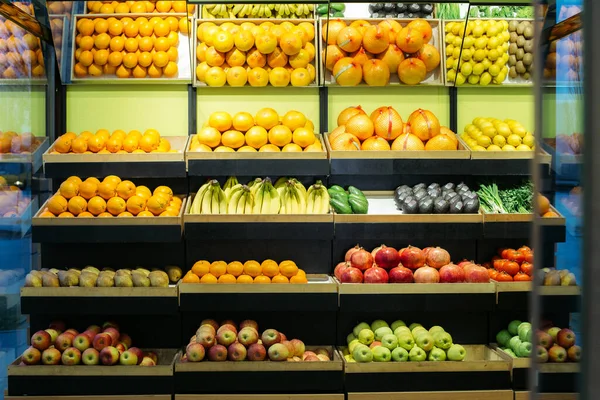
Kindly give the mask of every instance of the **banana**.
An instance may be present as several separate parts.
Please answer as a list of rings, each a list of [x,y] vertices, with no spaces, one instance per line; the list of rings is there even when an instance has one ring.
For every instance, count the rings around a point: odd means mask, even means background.
[[[265,11],[264,13],[265,17],[270,18],[272,15],[271,7],[270,9],[269,6],[265,6]]]
[[[252,212],[254,214],[260,214],[264,197],[264,187],[261,183],[261,185],[254,185],[257,186],[261,186],[258,188],[260,189],[253,192],[254,198],[255,199]]]
[[[206,10],[211,11],[216,7],[216,4],[205,4],[204,7]]]
[[[286,183],[291,179],[287,177],[281,177],[275,182],[274,187],[278,189],[286,184]]]
[[[308,4],[307,6],[309,11],[314,11],[314,4]]]
[[[254,195],[248,190],[245,195],[246,199],[246,203],[244,211],[244,214],[253,214],[254,200]]]
[[[301,214],[305,214],[307,205],[306,204],[306,198],[304,194],[296,187],[294,186],[293,188],[293,192],[296,199],[298,203],[298,213]]]
[[[329,213],[329,204],[330,198],[329,194],[324,186],[323,185],[320,191],[319,190],[320,198],[320,202],[319,213],[321,214],[325,214]]]
[[[274,6],[274,10],[278,12],[280,11],[281,5],[279,4],[275,4]]]
[[[205,192],[202,199],[202,203],[201,207],[200,214],[210,214],[211,212],[212,206],[211,204],[213,196],[213,192],[214,190],[211,183],[210,188]]]
[[[313,214],[317,211],[315,211],[316,196],[316,192],[314,190],[308,194],[307,197],[307,211],[305,211],[309,214]]]
[[[256,179],[253,184],[252,183],[251,190],[252,194],[256,197],[257,193],[261,188],[263,186],[264,182],[262,179],[258,178],[256,178]]]
[[[294,185],[300,192],[305,198],[307,194],[307,190],[304,185],[295,178],[292,178],[291,180],[294,184]]]
[[[219,191],[218,189],[219,209],[219,214],[227,214],[227,197],[225,193],[221,188]]]
[[[242,194],[237,203],[235,205],[234,203],[235,212],[233,213],[238,214],[244,214],[244,211],[246,203],[247,198],[246,196],[246,192],[242,192]]]
[[[219,214],[219,188],[215,185],[213,185],[212,191],[211,208],[209,213],[212,214]]]
[[[253,17],[257,16],[259,8],[259,6],[258,5],[254,5],[250,15]]]
[[[261,207],[261,214],[270,214],[270,208],[272,199],[271,197],[271,193],[267,185],[265,185],[262,190],[263,190],[263,201]]]
[[[298,197],[298,192],[292,187],[291,186],[289,192],[290,196],[291,200],[290,199],[291,205],[291,214],[301,214],[300,205],[301,205],[299,195]]]
[[[201,209],[202,199],[205,192],[210,188],[210,184],[208,182],[206,183],[200,187],[195,197],[191,207],[190,209],[190,213],[193,214],[199,214]]]
[[[273,186],[274,185],[270,184],[268,186],[269,188],[271,200],[270,201],[270,205],[269,209],[271,214],[279,214],[281,207],[281,202],[280,197],[277,191]]]
[[[235,191],[231,194],[231,196],[228,201],[227,212],[229,214],[234,214],[239,213],[235,211],[237,211],[238,203],[245,193],[243,189],[240,186],[240,189]]]

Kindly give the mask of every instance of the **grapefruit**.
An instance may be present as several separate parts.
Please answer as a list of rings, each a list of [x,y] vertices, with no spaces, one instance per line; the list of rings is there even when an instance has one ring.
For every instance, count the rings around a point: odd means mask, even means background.
[[[360,150],[360,146],[361,146],[360,142],[357,137],[351,134],[347,133],[343,133],[331,141],[330,142],[333,151],[356,151]]]
[[[359,104],[359,106],[353,107],[349,107],[340,112],[338,116],[337,121],[338,127],[345,125],[349,119],[356,115],[361,114],[367,115],[366,114]]]
[[[366,61],[372,58],[362,47],[357,51],[350,54],[350,55],[353,59],[355,61],[362,66],[363,66]]]
[[[389,83],[390,75],[390,70],[388,66],[384,61],[377,59],[372,59],[366,61],[363,66],[363,77],[365,82],[370,86],[385,86]]]
[[[457,150],[457,143],[449,136],[440,134],[427,141],[425,146],[425,150]]]
[[[383,139],[382,137],[376,136],[372,136],[364,141],[361,146],[361,150],[380,151],[385,151],[390,150],[390,145],[387,140]]]
[[[415,85],[419,83],[426,78],[426,67],[424,63],[420,59],[416,58],[408,58],[401,62],[398,68],[398,75],[401,82],[408,85]]]
[[[348,120],[345,125],[346,132],[352,134],[362,141],[372,136],[374,132],[374,125],[370,118],[365,114],[361,114],[359,113]]]
[[[391,148],[392,150],[407,151],[421,150],[425,150],[425,147],[423,143],[417,136],[410,133],[406,133],[398,137],[392,144]]]
[[[420,51],[418,52],[417,57],[419,59],[425,64],[427,72],[431,72],[439,66],[440,62],[440,55],[438,50],[432,45],[428,44],[424,44]]]
[[[327,42],[328,45],[332,45],[336,44],[338,35],[341,30],[347,26],[346,23],[339,19],[331,20],[327,23],[323,24],[321,31],[322,31],[322,37],[323,41]]]
[[[401,62],[405,60],[404,54],[396,44],[392,42],[385,51],[377,55],[377,58],[383,61],[387,64],[390,71],[396,72]]]
[[[370,25],[365,31],[363,38],[362,44],[365,50],[371,53],[376,54],[382,53],[384,51],[389,47],[389,29],[384,25]]]
[[[404,125],[401,117],[397,111],[390,106],[386,107],[382,107],[378,109],[371,115],[374,125],[375,134],[387,140],[392,140],[397,138],[402,133]]]
[[[394,43],[396,42],[396,38],[398,34],[402,29],[402,27],[398,21],[391,19],[387,19],[385,20],[380,22],[379,24],[388,28],[389,37],[389,41],[390,43]]]
[[[360,48],[362,41],[362,35],[359,30],[353,27],[345,27],[338,33],[336,41],[337,45],[343,50],[347,52],[352,52],[356,51]]]
[[[424,20],[426,19],[416,19],[410,22],[407,26],[409,28],[415,29],[421,32],[422,34],[424,43],[428,43],[431,40],[432,36],[432,29],[428,21]]]
[[[363,75],[362,72],[362,68],[360,64],[349,57],[345,57],[338,61],[335,65],[333,70],[333,74],[336,81],[339,85],[344,86],[355,86],[359,84],[362,80]]]
[[[436,116],[430,111],[421,109],[417,109],[408,117],[407,124],[409,125],[411,133],[415,135],[424,142],[425,142],[440,134],[440,123]]]
[[[323,52],[324,65],[328,70],[332,71],[336,62],[343,58],[347,56],[346,52],[345,52],[336,45],[332,44],[327,46],[327,47]]]
[[[408,27],[404,27],[396,37],[396,43],[399,48],[406,53],[415,53],[421,49],[424,43],[423,36],[422,32],[418,30]]]

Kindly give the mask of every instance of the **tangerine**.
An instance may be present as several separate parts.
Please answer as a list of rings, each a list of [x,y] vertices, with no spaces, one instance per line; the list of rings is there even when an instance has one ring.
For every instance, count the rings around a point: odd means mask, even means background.
[[[107,209],[112,215],[116,216],[126,211],[126,204],[125,200],[119,197],[111,197],[107,202]]]
[[[124,180],[119,183],[116,187],[116,191],[118,196],[126,200],[128,200],[128,199],[136,194],[136,187],[134,183],[128,180]]]
[[[211,274],[218,278],[219,277],[227,272],[227,263],[224,261],[214,261],[210,266],[210,274]]]
[[[48,202],[47,206],[49,211],[54,215],[58,215],[64,212],[68,209],[68,202],[66,198],[61,195],[54,195]]]
[[[278,275],[277,275],[271,279],[272,283],[277,284],[285,284],[289,283],[289,279],[287,277],[280,274]]]
[[[255,149],[259,149],[268,143],[268,133],[264,127],[258,126],[253,126],[246,132],[245,136],[245,140],[248,145]]]
[[[271,279],[267,276],[262,275],[255,277],[253,283],[260,284],[269,284],[271,283]]]
[[[235,277],[239,276],[243,273],[244,267],[242,263],[238,261],[232,261],[234,262],[230,262],[227,266],[227,274],[229,274]]]
[[[284,146],[292,141],[293,135],[291,131],[287,126],[281,125],[277,125],[269,130],[268,137],[270,143],[280,147]]]
[[[95,196],[90,199],[89,199],[87,207],[88,207],[88,211],[92,214],[96,216],[98,216],[106,211],[106,202],[103,198],[98,196]]]
[[[254,282],[253,278],[251,276],[244,274],[238,277],[236,282],[239,284],[250,284]]]
[[[298,267],[297,266],[294,262],[289,260],[285,260],[279,264],[279,268],[280,270],[282,275],[288,278],[290,278],[295,275],[296,275],[298,271]]]
[[[146,205],[146,199],[136,194],[137,195],[130,196],[127,200],[126,205],[127,211],[134,215],[137,215],[141,213],[145,209]]]
[[[249,276],[253,278],[260,275],[262,273],[262,269],[261,264],[254,260],[249,260],[244,263],[243,271],[245,275]]]
[[[75,181],[71,181],[67,180],[60,185],[59,193],[66,199],[69,199],[78,195],[79,193],[79,185]]]
[[[79,185],[79,196],[83,197],[84,199],[88,200],[97,195],[97,187],[98,185],[94,182],[85,180],[87,181],[83,182]]]

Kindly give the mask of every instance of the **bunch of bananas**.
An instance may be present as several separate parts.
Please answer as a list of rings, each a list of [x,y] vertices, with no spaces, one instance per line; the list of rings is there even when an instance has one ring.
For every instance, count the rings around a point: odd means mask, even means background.
[[[208,4],[203,6],[202,11],[202,19],[208,19],[229,18],[233,19],[240,18],[283,18],[287,19],[304,18],[313,18],[314,4]]]
[[[193,201],[190,211],[191,214],[227,214],[227,198],[224,191],[222,190],[218,181],[216,180],[211,180],[202,186],[201,186]]]

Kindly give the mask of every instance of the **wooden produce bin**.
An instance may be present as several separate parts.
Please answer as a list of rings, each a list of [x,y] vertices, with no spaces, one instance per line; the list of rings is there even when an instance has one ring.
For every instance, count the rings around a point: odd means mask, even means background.
[[[112,396],[123,395],[171,395],[173,386],[173,365],[177,349],[145,349],[155,351],[158,357],[158,365],[150,367],[115,365],[111,366],[95,366],[77,365],[73,366],[59,365],[20,365],[20,357],[8,367],[8,396],[51,396],[99,396],[108,395]]]
[[[505,310],[512,310],[521,308],[528,303],[528,297],[532,290],[532,282],[501,282],[493,281],[496,287],[496,301],[498,309]],[[561,309],[570,304],[579,300],[578,298],[581,294],[581,287],[577,286],[540,286],[538,290],[539,295],[544,296],[544,301],[554,301],[558,304],[551,309]]]
[[[513,400],[513,390],[491,390],[489,391],[440,391],[436,392],[426,391],[420,391],[416,393],[412,392],[394,392],[372,393],[348,393],[348,400],[413,400],[417,398],[421,400],[479,400],[483,399],[488,400]]]
[[[483,234],[485,238],[529,238],[534,218],[532,213],[501,214],[495,213],[488,213],[483,211],[484,232]],[[566,220],[551,204],[550,210],[556,213],[558,217],[539,218],[538,223],[541,228],[544,232],[544,240],[548,242],[564,242],[566,239]]]
[[[299,361],[301,362],[245,361],[240,362],[230,361],[217,362],[207,361],[182,363],[178,354],[175,364],[175,396],[201,394],[219,394],[219,399],[222,393],[235,394],[270,394],[303,393],[342,394],[344,381],[342,355],[332,346],[321,346],[327,348],[333,356],[331,361],[319,362]],[[307,350],[315,349],[319,346],[308,346]],[[197,378],[202,375],[202,379]]]
[[[577,400],[580,398],[578,393],[540,393],[537,395],[537,399],[542,400]],[[530,400],[531,396],[531,392],[525,391],[515,391],[515,400]]]
[[[344,400],[345,398],[344,394],[258,394],[252,394],[248,395],[244,394],[236,395],[223,395],[219,394],[218,396],[212,395],[189,395],[177,394],[173,397],[177,400],[216,400],[217,398],[220,400]]]
[[[34,174],[42,167],[43,163],[42,156],[49,146],[49,137],[36,137],[36,143],[32,152],[22,153],[0,153],[0,164],[31,164],[31,173]]]
[[[444,67],[444,60],[442,56],[445,48],[444,35],[441,19],[427,19],[432,29],[432,37],[429,43],[437,49],[440,55],[440,65],[432,71],[427,73],[426,78],[418,85],[424,85],[441,86],[445,85],[445,75],[442,70]],[[331,71],[325,68],[323,64],[324,56],[321,56],[321,80],[326,86],[345,87],[355,87],[353,86],[342,86],[337,83]],[[415,86],[405,84],[400,82],[397,71],[390,71],[390,78],[388,86]],[[319,37],[319,54],[324,55],[327,45],[320,33]],[[404,27],[417,18],[392,18]],[[372,25],[376,25],[387,19],[385,18],[365,18],[360,21],[366,21]],[[325,32],[325,25],[328,19],[320,19],[320,32]],[[359,20],[350,18],[338,18],[343,21],[349,26],[352,22]],[[370,86],[363,81],[357,86]],[[333,21],[334,17],[329,20]]]
[[[100,218],[96,217],[72,218],[48,218],[39,216],[46,207],[46,201],[32,220],[32,231],[33,241],[37,243],[104,243],[108,242],[115,243],[121,242],[136,243],[157,243],[180,242],[183,230],[183,214],[186,206],[184,198],[179,215],[175,217],[150,217]]]
[[[96,396],[80,395],[78,396],[59,396],[65,400],[91,400],[89,399],[98,400],[172,400],[172,395],[113,395],[115,396],[108,395]],[[9,396],[5,395],[4,398],[6,400],[56,400],[58,396]]]
[[[498,391],[511,393],[509,397],[496,397],[500,400],[505,399],[509,400],[512,396],[510,377],[510,362],[504,358],[494,350],[484,345],[464,345],[468,356],[461,362],[446,361],[442,362],[392,362],[380,363],[374,362],[368,363],[344,362],[346,377],[346,387],[350,398],[360,399],[360,397],[350,397],[355,394],[368,393],[378,393],[382,395],[392,393],[404,392],[418,392],[417,396],[422,396],[422,392],[429,393],[430,399],[469,399],[494,398],[487,395]],[[480,397],[449,397],[450,394],[479,393]],[[412,397],[397,397],[398,399],[408,399]],[[382,399],[385,397],[373,397],[373,399]],[[410,394],[414,399],[415,393]],[[487,396],[481,396],[485,392]]]
[[[170,141],[173,152],[160,153],[98,154],[78,154],[74,153],[62,154],[52,154],[53,146],[48,149],[43,155],[45,176],[56,178],[68,178],[75,170],[81,176],[105,176],[110,174],[132,178],[141,178],[150,177],[154,178],[167,177],[186,177],[185,152],[189,136],[164,136]]]
[[[329,172],[329,163],[328,156],[322,135],[317,134],[317,139],[321,144],[323,151],[319,152],[263,152],[257,153],[235,152],[203,152],[190,150],[191,140],[185,151],[185,160],[189,176],[271,176],[275,170],[279,176],[327,176]]]

